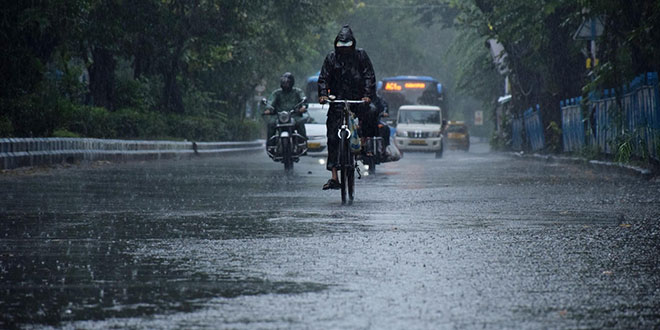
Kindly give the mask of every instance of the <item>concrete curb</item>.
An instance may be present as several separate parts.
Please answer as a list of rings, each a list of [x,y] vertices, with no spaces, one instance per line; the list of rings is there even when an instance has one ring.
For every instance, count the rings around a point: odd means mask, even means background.
[[[595,160],[590,160],[585,158],[550,155],[544,155],[536,153],[532,154],[526,154],[523,152],[509,152],[508,154],[514,157],[540,160],[548,162],[555,162],[575,164],[583,164],[595,169],[613,171],[617,171],[622,173],[639,177],[643,179],[650,180],[658,174],[654,171],[649,169],[625,164],[621,163]]]
[[[0,169],[12,169],[22,167],[65,163],[104,161],[125,161],[179,158],[195,156],[209,156],[240,152],[250,152],[264,150],[264,140],[259,140],[244,142],[191,142],[169,141],[123,140],[115,140],[76,138],[1,138],[0,143]]]

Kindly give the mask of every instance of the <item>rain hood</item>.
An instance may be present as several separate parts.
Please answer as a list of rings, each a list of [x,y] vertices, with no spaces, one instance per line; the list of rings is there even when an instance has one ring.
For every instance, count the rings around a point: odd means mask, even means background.
[[[334,43],[335,50],[337,51],[339,47],[338,48],[338,43],[350,44],[350,48],[354,51],[356,48],[356,41],[353,35],[353,33],[349,25],[344,25],[336,37]]]

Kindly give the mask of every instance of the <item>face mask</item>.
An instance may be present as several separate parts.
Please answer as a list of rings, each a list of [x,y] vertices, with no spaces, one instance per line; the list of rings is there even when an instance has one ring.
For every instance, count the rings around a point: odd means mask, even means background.
[[[350,47],[337,47],[337,52],[340,54],[349,54],[351,53],[353,49]]]

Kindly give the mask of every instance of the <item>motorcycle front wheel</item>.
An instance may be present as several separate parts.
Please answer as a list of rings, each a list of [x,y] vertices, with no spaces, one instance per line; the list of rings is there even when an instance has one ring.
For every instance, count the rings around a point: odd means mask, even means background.
[[[284,169],[288,171],[293,169],[292,148],[291,144],[289,140],[289,139],[284,138],[286,139],[282,139],[282,149],[283,157]]]

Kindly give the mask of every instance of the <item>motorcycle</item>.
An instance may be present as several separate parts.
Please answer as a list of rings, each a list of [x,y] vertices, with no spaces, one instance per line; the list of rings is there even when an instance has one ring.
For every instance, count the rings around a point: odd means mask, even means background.
[[[293,115],[297,112],[300,107],[305,103],[305,98],[291,109],[280,111],[276,114],[277,118],[275,134],[268,138],[266,145],[266,151],[269,157],[274,161],[283,163],[285,170],[293,170],[293,162],[298,162],[301,156],[307,153],[307,139],[298,133],[295,129],[296,123]],[[266,99],[262,99],[262,104],[266,105]]]
[[[375,174],[376,170],[376,165],[387,162],[392,161],[385,151],[384,137],[380,133],[383,129],[388,131],[387,137],[389,140],[389,126],[382,118],[382,114],[379,114],[377,125],[378,136],[370,137],[366,137],[365,140],[361,155],[362,162],[367,168],[369,174]]]

